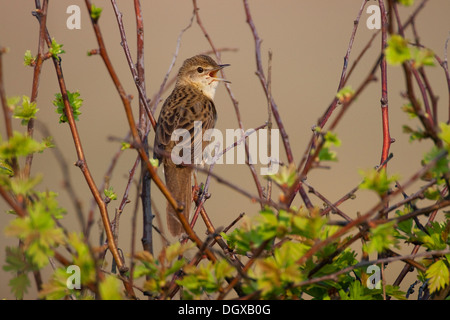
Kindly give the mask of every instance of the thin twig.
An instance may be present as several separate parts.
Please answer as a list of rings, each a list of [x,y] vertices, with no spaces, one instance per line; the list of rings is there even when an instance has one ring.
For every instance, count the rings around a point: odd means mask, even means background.
[[[208,41],[220,65],[221,59],[218,51],[213,43],[211,38],[205,28],[200,18],[199,11],[196,0],[193,1],[194,10],[197,22],[203,33]],[[243,131],[245,131],[241,118],[239,104],[232,91],[229,83],[225,83],[226,89],[232,101],[235,111],[239,127]],[[254,166],[253,167],[252,161],[247,161],[247,163],[251,173],[257,189],[259,197],[263,197],[263,190]],[[246,154],[248,160],[250,156],[249,147],[246,140],[244,141],[244,145]],[[224,69],[221,69],[222,78],[226,78]]]

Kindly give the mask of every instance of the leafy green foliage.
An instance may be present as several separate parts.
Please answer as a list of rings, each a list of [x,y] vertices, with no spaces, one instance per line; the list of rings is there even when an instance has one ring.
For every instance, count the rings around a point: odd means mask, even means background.
[[[104,280],[100,282],[99,287],[99,292],[102,299],[107,300],[120,300],[122,299],[121,290],[121,282],[115,276],[111,275],[107,275]]]
[[[408,42],[404,38],[399,35],[393,35],[387,42],[388,46],[385,50],[386,59],[389,64],[394,65],[399,65],[406,61],[411,60],[411,53],[408,46]]]
[[[126,142],[122,142],[121,145],[122,145],[121,150],[121,151],[131,148],[131,144]]]
[[[63,299],[69,296],[78,297],[76,298],[81,298],[80,291],[75,289],[71,289],[67,286],[67,282],[70,275],[65,268],[57,268],[52,275],[50,280],[46,283],[43,284],[43,288],[39,293],[40,299],[53,300],[58,300]]]
[[[181,280],[177,280],[177,283],[185,288],[184,294],[184,298],[189,299],[198,298],[205,294],[209,294],[217,292],[220,288],[224,286],[225,278],[231,276],[236,270],[225,260],[220,260],[216,263],[208,262],[208,263],[197,266],[188,265],[183,268],[185,275]]]
[[[110,188],[104,190],[104,195],[110,200],[116,200],[117,198],[117,196],[112,186],[108,187]]]
[[[389,223],[385,223],[381,224],[370,230],[370,241],[364,245],[364,250],[370,253],[375,251],[380,253],[384,251],[385,249],[389,249],[391,245],[396,245],[397,243],[396,235],[396,231],[394,227],[394,221]]]
[[[419,49],[421,48],[414,48],[412,51],[413,67],[418,68],[419,68],[423,66],[434,66],[434,52],[431,50],[427,48]]]
[[[67,91],[68,100],[70,105],[72,109],[72,113],[75,120],[76,121],[78,121],[78,117],[81,113],[79,109],[81,108],[83,101],[84,100],[80,98],[80,94],[78,91],[73,93],[69,91]],[[68,121],[67,115],[66,115],[65,111],[65,107],[63,99],[61,93],[57,93],[56,95],[55,93],[55,100],[53,100],[53,105],[57,107],[56,112],[61,115],[59,121],[59,123],[64,123]]]
[[[101,7],[97,7],[93,4],[92,3],[91,9],[91,13],[90,15],[93,20],[93,21],[97,22],[100,17],[101,13],[103,9]]]
[[[339,295],[342,300],[383,300],[383,294],[382,289],[369,289],[361,284],[359,281],[355,281],[350,284],[349,288],[345,291],[341,289],[339,291]],[[399,290],[398,287],[387,285],[385,287],[386,295],[397,298],[397,299],[404,300],[405,298],[405,293]]]
[[[373,168],[367,171],[360,170],[360,174],[364,179],[360,186],[361,189],[365,189],[372,190],[376,192],[381,196],[388,192],[391,187],[391,185],[399,177],[395,176],[388,177],[385,168],[382,168],[379,170]]]
[[[435,161],[435,163],[427,172],[425,177],[427,181],[428,180],[434,178],[441,182],[441,176],[449,171],[448,164],[448,157],[440,157],[442,150],[434,145],[429,152],[425,153],[422,162],[423,165],[428,165],[431,161]]]
[[[48,264],[48,257],[53,256],[53,248],[58,245],[64,243],[64,235],[62,229],[56,227],[54,218],[56,214],[60,214],[62,209],[55,207],[54,196],[52,195],[48,197],[42,194],[38,196],[41,201],[36,201],[28,207],[29,215],[23,218],[17,218],[11,221],[5,230],[6,235],[17,237],[23,241],[24,249],[25,253],[32,263],[41,268]]]
[[[412,6],[414,4],[415,0],[398,0],[396,1],[405,6]]]
[[[450,276],[448,262],[447,263],[443,260],[438,260],[429,267],[426,272],[427,279],[429,279],[429,284],[430,292],[434,292],[439,290],[449,285],[450,281]]]
[[[40,152],[44,150],[49,147],[48,140],[40,143],[28,136],[18,132],[14,132],[13,137],[6,141],[2,141],[1,136],[0,137],[0,158],[6,160],[10,160],[22,156],[26,156],[33,153]]]
[[[14,172],[11,166],[5,161],[0,158],[0,175],[4,175],[13,176],[14,174]]]
[[[450,125],[449,125],[445,123],[441,122],[439,124],[440,131],[438,134],[439,137],[445,144],[448,151],[450,148]]]
[[[339,147],[341,144],[341,140],[337,138],[337,135],[333,133],[328,131],[324,136],[324,140],[325,140],[324,144],[319,153],[318,158],[319,156],[319,161],[337,161],[337,155],[335,151],[330,150],[330,147],[334,145],[334,146]]]
[[[420,128],[419,128],[416,130],[415,130],[410,127],[406,125],[404,125],[403,128],[403,132],[410,135],[410,139],[409,140],[410,142],[423,140],[424,139],[428,137],[426,133]]]
[[[141,264],[136,265],[134,272],[134,277],[138,278],[143,276],[147,277],[144,287],[148,294],[155,294],[155,295],[168,289],[172,276],[185,266],[187,261],[182,255],[188,250],[192,248],[192,243],[183,245],[177,242],[162,250],[157,260],[149,252],[145,251],[139,252],[136,254],[136,258]]]
[[[353,97],[355,93],[354,89],[350,86],[347,86],[343,88],[336,94],[336,96],[342,104],[343,103],[348,102]]]
[[[13,293],[17,299],[23,299],[24,295],[27,291],[30,286],[30,281],[27,273],[30,271],[38,270],[27,260],[22,251],[19,247],[6,247],[6,263],[3,267],[3,270],[10,272],[14,275],[9,283]]]
[[[36,57],[32,56],[30,49],[25,52],[24,59],[24,65],[27,66],[34,66],[34,65],[36,62]]]
[[[285,189],[291,187],[295,182],[297,178],[297,171],[294,165],[289,165],[291,166],[281,166],[279,171],[276,173],[269,176],[273,181],[277,183],[280,187]]]
[[[64,49],[63,51],[62,49],[63,45],[56,42],[56,41],[53,37],[52,39],[51,46],[49,49],[50,54],[54,57],[52,58],[58,58],[58,55],[61,54],[65,53]]]
[[[434,52],[427,48],[418,48],[420,47],[409,48],[408,41],[399,35],[393,35],[388,41],[388,45],[385,50],[386,58],[387,62],[392,65],[399,65],[407,61],[412,60],[412,66],[415,68],[419,68],[423,66],[434,66]]]
[[[15,106],[14,110],[13,117],[18,119],[22,119],[21,125],[27,125],[30,119],[32,119],[36,118],[36,114],[39,110],[36,106],[36,102],[30,102],[30,101],[29,97],[23,95],[22,100],[22,104],[20,105]]]

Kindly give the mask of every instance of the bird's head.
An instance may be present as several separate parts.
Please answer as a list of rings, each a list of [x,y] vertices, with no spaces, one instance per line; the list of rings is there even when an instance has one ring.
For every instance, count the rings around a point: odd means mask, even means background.
[[[218,72],[223,68],[230,65],[226,64],[218,65],[212,58],[206,55],[197,55],[185,60],[179,71],[177,78],[177,85],[192,85],[201,91],[212,100],[215,94],[215,91],[220,81],[229,83],[229,81],[223,78],[217,77]]]

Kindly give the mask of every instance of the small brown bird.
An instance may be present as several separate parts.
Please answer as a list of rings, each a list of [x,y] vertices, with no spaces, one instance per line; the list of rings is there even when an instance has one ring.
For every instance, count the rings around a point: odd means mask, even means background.
[[[219,81],[230,82],[222,78],[217,77],[217,73],[229,64],[219,65],[211,58],[205,55],[198,55],[185,60],[178,73],[175,88],[163,104],[156,127],[154,147],[154,155],[164,166],[164,174],[167,187],[178,203],[184,207],[183,213],[185,217],[189,218],[192,195],[191,175],[193,170],[192,166],[185,166],[181,164],[175,164],[171,155],[173,149],[179,140],[171,138],[176,129],[186,129],[190,136],[190,162],[194,165],[195,146],[199,146],[194,141],[200,133],[194,127],[194,122],[201,121],[201,134],[203,135],[206,130],[214,128],[217,117],[215,106],[213,100]],[[168,202],[166,207],[168,229],[173,236],[178,236],[183,230],[175,211]],[[207,143],[203,142],[200,145],[203,151]]]

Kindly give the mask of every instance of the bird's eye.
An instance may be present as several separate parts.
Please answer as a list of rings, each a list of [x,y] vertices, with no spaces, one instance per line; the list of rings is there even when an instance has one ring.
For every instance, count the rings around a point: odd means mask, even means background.
[[[197,69],[198,73],[201,73],[205,70],[201,67],[198,67]]]

